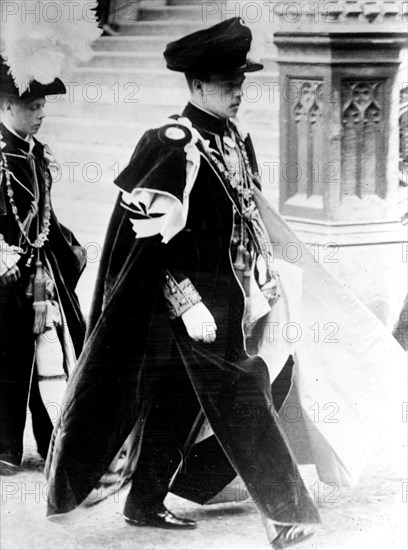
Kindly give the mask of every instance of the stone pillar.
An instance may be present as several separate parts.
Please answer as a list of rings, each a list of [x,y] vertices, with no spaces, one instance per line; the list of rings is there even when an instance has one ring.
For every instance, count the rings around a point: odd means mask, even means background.
[[[292,227],[306,242],[339,248],[352,247],[343,257],[346,261],[331,270],[348,281],[351,275],[349,263],[366,262],[368,273],[375,268],[375,256],[387,257],[387,265],[397,261],[399,269],[403,270],[401,247],[408,234],[400,223],[401,213],[398,208],[399,179],[398,168],[399,142],[399,100],[401,52],[407,46],[408,16],[406,2],[361,0],[307,1],[276,3],[275,12],[281,24],[273,37],[279,53],[281,102],[280,113],[280,210]],[[383,308],[388,292],[382,292],[382,305],[366,296],[366,287],[373,282],[357,280],[357,286],[372,309],[386,322],[391,322]],[[368,249],[368,245],[382,246],[388,244],[397,246]],[[380,260],[376,266],[384,277],[383,267]]]

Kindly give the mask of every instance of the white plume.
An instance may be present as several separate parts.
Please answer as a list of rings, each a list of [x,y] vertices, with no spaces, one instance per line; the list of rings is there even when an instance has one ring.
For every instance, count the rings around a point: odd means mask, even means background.
[[[28,12],[26,0],[13,1],[14,11],[4,15],[1,26],[1,54],[10,67],[12,76],[21,94],[28,88],[31,81],[36,80],[44,84],[48,84],[58,77],[64,79],[64,75],[68,75],[71,69],[80,62],[88,61],[94,55],[90,44],[101,35],[102,31],[97,25],[95,12],[89,8],[96,6],[96,2],[79,2],[75,0],[37,0],[32,3]]]

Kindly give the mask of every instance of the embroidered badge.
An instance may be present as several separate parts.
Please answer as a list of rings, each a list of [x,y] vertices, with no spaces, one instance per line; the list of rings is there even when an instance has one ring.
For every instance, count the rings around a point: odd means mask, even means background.
[[[159,140],[165,143],[179,147],[185,145],[191,141],[192,135],[190,130],[180,124],[175,123],[164,126],[158,130],[158,134]]]
[[[165,131],[165,135],[168,139],[175,140],[181,140],[185,138],[186,136],[186,132],[182,129],[179,127],[170,127]]]

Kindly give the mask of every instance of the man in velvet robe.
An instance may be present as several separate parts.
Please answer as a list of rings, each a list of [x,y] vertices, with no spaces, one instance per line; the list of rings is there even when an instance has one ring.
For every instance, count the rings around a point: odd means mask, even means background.
[[[241,476],[266,525],[272,528],[271,544],[277,549],[302,540],[313,533],[309,526],[320,522],[318,512],[300,477],[295,460],[282,433],[272,399],[268,370],[261,357],[248,352],[243,331],[249,280],[256,286],[265,314],[279,298],[278,274],[269,272],[262,251],[262,227],[253,200],[253,189],[259,186],[255,156],[250,138],[241,135],[230,119],[236,115],[240,104],[245,73],[263,68],[248,58],[252,35],[237,17],[169,44],[164,55],[169,69],[185,72],[192,98],[180,117],[172,117],[163,126],[145,132],[128,165],[115,181],[120,191],[108,229],[99,271],[86,344],[68,386],[64,411],[55,432],[46,467],[49,482],[48,515],[68,513],[81,503],[95,486],[126,439],[133,432],[134,460],[131,489],[126,501],[124,515],[129,524],[171,528],[195,528],[195,520],[175,516],[163,503],[176,470],[188,453],[191,429],[201,408],[222,448],[228,468]]]

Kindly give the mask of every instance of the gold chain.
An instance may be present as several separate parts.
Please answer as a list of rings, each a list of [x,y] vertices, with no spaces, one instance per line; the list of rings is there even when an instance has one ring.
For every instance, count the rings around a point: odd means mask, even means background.
[[[41,230],[34,241],[31,241],[22,221],[18,213],[18,210],[14,200],[14,192],[11,183],[10,176],[10,172],[7,161],[6,154],[2,152],[3,162],[3,167],[6,177],[6,189],[12,212],[22,234],[29,245],[33,248],[39,249],[43,247],[48,237],[50,229],[51,206],[50,199],[50,189],[51,183],[49,174],[45,171],[45,186],[44,207],[44,211],[41,223]],[[36,204],[37,208],[40,205]]]

